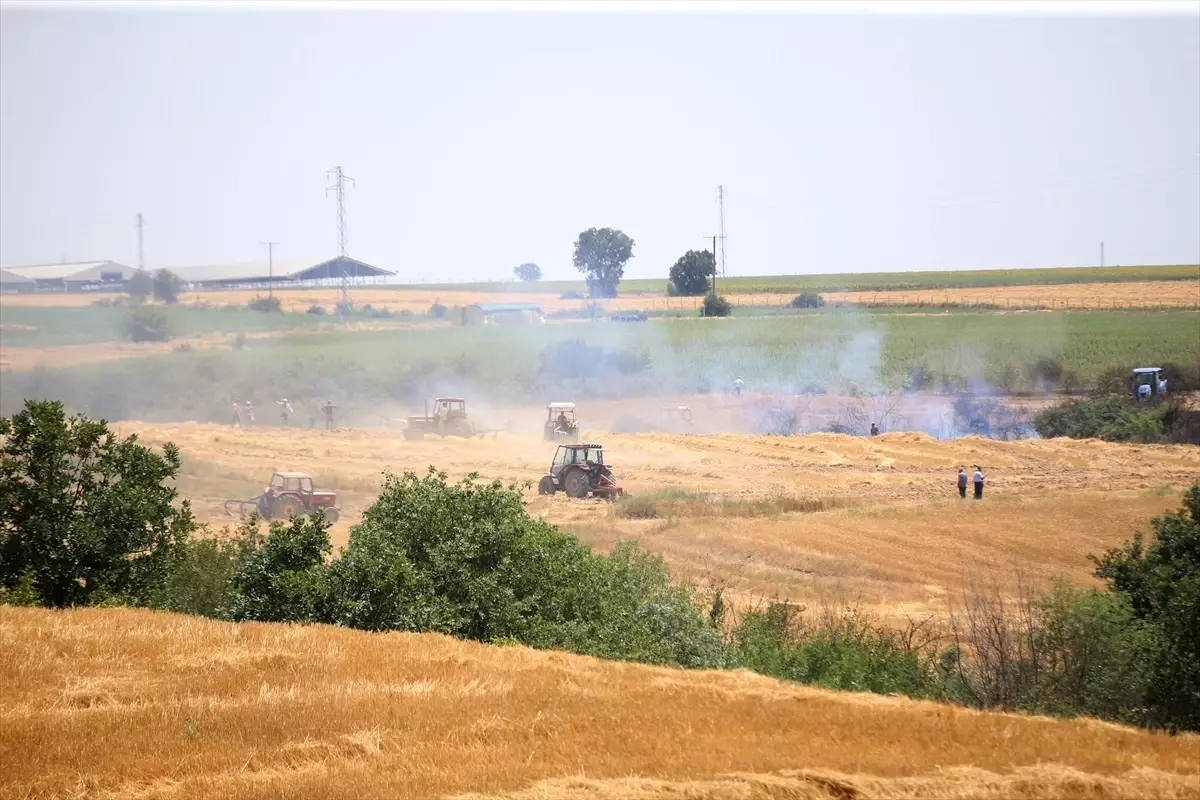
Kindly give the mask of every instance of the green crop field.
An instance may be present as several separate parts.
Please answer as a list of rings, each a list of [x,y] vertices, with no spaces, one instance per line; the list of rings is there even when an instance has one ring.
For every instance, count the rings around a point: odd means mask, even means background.
[[[1055,358],[1081,382],[1091,381],[1107,368],[1176,363],[1189,370],[1200,369],[1200,313],[1192,311],[895,314],[827,309],[784,317],[711,320],[695,318],[628,324],[604,322],[490,329],[454,327],[355,332],[298,333],[286,339],[253,339],[241,349],[202,350],[68,368],[6,373],[0,384],[0,413],[11,413],[24,396],[59,397],[76,408],[112,419],[223,419],[231,395],[263,402],[282,395],[301,402],[329,397],[343,407],[347,419],[369,417],[381,404],[411,404],[439,392],[459,392],[491,402],[537,401],[560,390],[578,398],[688,392],[726,384],[739,374],[754,388],[787,392],[898,388],[913,368],[923,368],[935,388],[951,390],[986,387],[1014,392],[1031,388],[1029,365],[1041,358]],[[541,360],[548,347],[570,338],[601,348],[557,373],[546,372]]]
[[[4,305],[2,312],[3,321],[8,327],[0,331],[0,344],[8,346],[56,346],[125,341],[129,338],[124,326],[129,313],[128,308],[88,307],[71,308]],[[293,313],[265,313],[242,308],[226,310],[217,308],[201,309],[181,305],[161,307],[166,316],[172,336],[180,337],[219,333],[282,331],[312,328],[331,321],[332,317]]]
[[[1200,280],[1200,265],[1166,265],[1160,266],[1099,267],[909,272],[897,272],[728,277],[718,280],[722,293],[782,293],[808,291],[908,291],[957,288],[980,288],[1019,285],[1045,285],[1108,282]],[[529,283],[497,282],[396,285],[387,288],[447,291],[564,293],[570,291],[586,293],[586,282],[579,280]],[[621,282],[621,294],[666,293],[666,277],[659,279],[632,279]]]

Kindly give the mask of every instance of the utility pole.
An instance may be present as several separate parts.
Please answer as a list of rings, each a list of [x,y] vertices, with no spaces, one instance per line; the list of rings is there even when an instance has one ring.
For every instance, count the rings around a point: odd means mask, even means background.
[[[136,220],[138,236],[138,267],[139,271],[144,270],[145,266],[144,249],[144,224],[143,215],[140,211],[136,216]]]
[[[269,280],[268,285],[269,293],[269,297],[273,297],[273,246],[280,244],[276,241],[260,242],[260,244],[265,245],[268,249],[269,273]]]
[[[717,246],[716,242],[718,237],[714,235],[715,236],[710,237],[712,240],[712,250],[714,262],[714,268],[712,284],[712,292],[714,296],[717,294],[717,284],[716,279],[717,275],[716,260]]]
[[[1103,240],[1100,244],[1100,267],[1105,267],[1104,244]]]
[[[334,178],[334,185],[327,188],[327,196],[330,191],[336,191],[338,224],[338,259],[346,258],[347,252],[345,194],[345,185],[347,181],[354,186],[355,180],[345,175],[342,166],[337,166],[326,173]],[[341,276],[340,309],[349,309],[350,297],[347,277],[344,262],[340,262]]]
[[[720,256],[721,275],[727,275],[726,234],[724,211],[724,201],[725,191],[722,185],[718,185],[719,220]],[[716,257],[715,248],[714,249],[714,258]]]

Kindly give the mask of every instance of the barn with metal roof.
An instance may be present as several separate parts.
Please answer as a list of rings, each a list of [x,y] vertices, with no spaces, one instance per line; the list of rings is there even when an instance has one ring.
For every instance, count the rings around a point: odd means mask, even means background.
[[[396,273],[343,256],[314,264],[310,261],[297,261],[253,262],[175,267],[165,268],[196,288],[225,288],[271,284],[293,284],[310,285],[326,283],[340,283],[343,277],[356,284],[378,281]]]
[[[36,281],[30,278],[26,278],[4,269],[0,269],[0,292],[30,292],[36,290]]]
[[[100,261],[63,263],[6,267],[5,270],[21,278],[34,281],[36,289],[54,291],[80,291],[90,289],[103,289],[106,285],[119,289],[134,275],[134,269],[116,262]]]

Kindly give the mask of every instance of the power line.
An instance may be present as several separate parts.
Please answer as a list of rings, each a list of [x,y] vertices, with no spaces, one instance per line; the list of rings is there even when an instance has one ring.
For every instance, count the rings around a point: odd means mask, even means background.
[[[352,185],[356,185],[354,179],[346,175],[341,166],[337,166],[326,173],[334,178],[334,185],[327,188],[326,192],[335,191],[337,200],[338,234],[338,250],[339,266],[341,273],[341,287],[339,309],[339,316],[350,307],[350,297],[348,281],[344,260],[347,256],[346,211],[345,204],[345,185],[347,181]]]

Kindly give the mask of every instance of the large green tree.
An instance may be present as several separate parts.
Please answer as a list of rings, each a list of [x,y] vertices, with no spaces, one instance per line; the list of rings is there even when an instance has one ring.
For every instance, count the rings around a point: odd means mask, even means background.
[[[580,233],[574,245],[573,262],[576,268],[585,274],[590,297],[616,297],[618,285],[623,276],[625,266],[633,253],[634,240],[620,230],[609,228],[591,228]]]
[[[715,258],[711,252],[690,250],[679,258],[669,271],[669,279],[677,295],[690,296],[704,295],[710,289],[710,281],[715,272]]]
[[[164,269],[160,269],[153,275],[153,295],[166,304],[174,304],[178,302],[178,296],[182,289],[182,281],[173,273]]]
[[[174,483],[181,463],[178,448],[166,443],[161,454],[137,443],[136,434],[122,439],[112,433],[104,421],[94,421],[79,415],[68,417],[61,402],[27,400],[23,409],[8,419],[0,419],[0,436],[5,437],[0,452],[0,587],[11,589],[31,576],[42,604],[55,607],[87,604],[103,597],[119,597],[135,602],[154,602],[190,533],[196,528],[187,500],[177,507]]]

